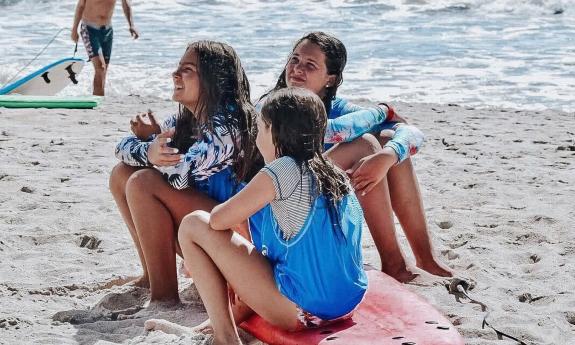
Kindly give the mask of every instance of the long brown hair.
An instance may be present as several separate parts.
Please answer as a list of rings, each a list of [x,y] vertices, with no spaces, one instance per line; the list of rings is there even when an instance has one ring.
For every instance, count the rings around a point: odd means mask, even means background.
[[[267,126],[271,126],[272,139],[276,149],[276,157],[288,156],[292,158],[301,166],[305,166],[310,169],[314,177],[317,194],[323,194],[334,204],[351,191],[346,174],[324,158],[322,154],[324,147],[324,138],[327,120],[327,116],[323,102],[317,95],[307,89],[287,87],[270,93],[266,99],[261,111],[262,120]]]
[[[306,34],[295,43],[292,49],[292,54],[301,42],[307,40],[317,45],[325,55],[325,62],[328,75],[336,75],[334,84],[326,87],[324,96],[322,100],[324,104],[325,108],[328,113],[331,111],[331,104],[336,95],[338,87],[343,83],[343,71],[347,62],[347,52],[343,43],[335,37],[326,33],[318,31]],[[267,96],[271,91],[275,91],[287,87],[286,74],[287,62],[278,79],[274,88],[269,92],[263,95],[260,100]]]
[[[238,179],[243,181],[250,173],[251,163],[257,152],[255,145],[255,120],[256,112],[250,100],[250,85],[239,58],[232,47],[224,43],[206,40],[201,40],[189,44],[186,51],[192,49],[197,53],[198,59],[197,63],[200,87],[198,104],[194,112],[180,104],[173,141],[176,148],[181,152],[186,152],[197,139],[200,134],[200,128],[205,126],[212,131],[215,125],[224,127],[230,134],[236,146],[233,155],[233,169]],[[218,117],[214,115],[224,115],[224,117]],[[223,123],[213,123],[219,120]]]

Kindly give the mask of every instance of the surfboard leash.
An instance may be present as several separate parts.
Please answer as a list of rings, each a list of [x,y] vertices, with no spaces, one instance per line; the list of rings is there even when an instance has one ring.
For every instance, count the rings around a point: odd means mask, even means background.
[[[9,84],[10,83],[18,77],[23,70],[24,70],[42,54],[50,45],[65,28],[61,28],[52,38],[36,56],[31,60],[22,68],[10,79],[2,86],[2,88]],[[77,42],[76,44],[76,51],[77,49]]]
[[[482,322],[482,329],[485,329],[486,326],[492,329],[496,334],[499,340],[501,340],[505,337],[511,339],[515,341],[521,345],[528,345],[522,341],[515,337],[505,333],[497,329],[487,322],[487,319],[490,313],[487,309],[488,309],[487,305],[470,296],[468,291],[470,285],[467,281],[457,278],[452,278],[449,283],[445,285],[449,293],[454,295],[459,303],[462,296],[466,298],[471,302],[480,305],[482,312],[485,312]]]

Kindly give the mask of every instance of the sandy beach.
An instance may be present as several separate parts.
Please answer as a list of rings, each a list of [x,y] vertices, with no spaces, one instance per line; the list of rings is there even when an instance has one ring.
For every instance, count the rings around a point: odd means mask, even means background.
[[[146,290],[122,285],[140,272],[139,261],[131,239],[108,190],[109,173],[118,160],[114,156],[115,143],[127,133],[131,116],[150,108],[164,115],[177,108],[173,102],[132,96],[107,98],[96,110],[0,109],[0,344],[193,344],[201,341],[190,337],[143,331],[144,321],[150,318],[164,318],[190,327],[207,318],[189,278],[180,277],[180,292],[185,304],[175,309],[141,309],[148,297]],[[402,115],[426,134],[426,145],[413,159],[419,178],[430,229],[438,256],[471,285],[470,295],[490,307],[490,325],[530,344],[575,344],[575,213],[573,205],[575,194],[575,114],[552,111],[522,111],[511,109],[475,109],[454,104],[445,105],[392,103]],[[469,344],[516,344],[510,340],[498,340],[494,330],[481,328],[484,313],[479,305],[449,294],[445,286],[447,279],[423,275],[406,286],[411,290],[424,297],[450,319]],[[377,252],[366,228],[364,234],[364,258],[366,263],[379,267]],[[408,245],[398,223],[398,235],[405,249]]]

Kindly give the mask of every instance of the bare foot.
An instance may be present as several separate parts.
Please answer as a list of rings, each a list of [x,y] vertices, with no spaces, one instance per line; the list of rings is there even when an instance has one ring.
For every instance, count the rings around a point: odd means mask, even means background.
[[[406,283],[410,282],[419,276],[419,274],[411,272],[410,270],[406,269],[402,270],[391,273],[386,272],[382,270],[382,271],[395,279],[401,283]]]
[[[434,259],[435,260],[428,260],[424,262],[426,263],[421,264],[417,263],[416,266],[425,271],[431,274],[438,276],[447,277],[451,277],[453,276],[453,272],[447,267],[443,264]]]
[[[161,331],[167,334],[173,334],[179,336],[193,333],[191,329],[162,319],[150,319],[144,322],[144,327],[147,332],[154,331]]]
[[[144,327],[147,332],[156,331],[160,331],[168,334],[172,334],[178,336],[189,336],[194,344],[203,345],[214,344],[213,336],[194,332],[192,328],[187,327],[183,326],[161,319],[150,319],[144,322]]]
[[[133,279],[132,281],[126,283],[126,285],[149,289],[150,287],[149,278],[146,276],[141,276],[141,277]]]
[[[192,331],[198,333],[206,334],[210,335],[213,334],[213,330],[210,319],[207,319],[207,320],[198,325],[191,328]]]
[[[399,265],[382,265],[381,271],[402,283],[407,283],[413,280],[419,276],[419,274],[414,272],[409,268],[405,264]]]

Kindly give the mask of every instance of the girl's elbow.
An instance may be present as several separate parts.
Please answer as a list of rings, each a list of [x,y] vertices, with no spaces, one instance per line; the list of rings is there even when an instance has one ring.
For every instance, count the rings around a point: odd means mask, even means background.
[[[215,230],[223,230],[227,229],[227,228],[224,221],[222,216],[220,216],[219,212],[212,212],[210,215],[210,219],[209,223],[210,227],[211,228]]]

